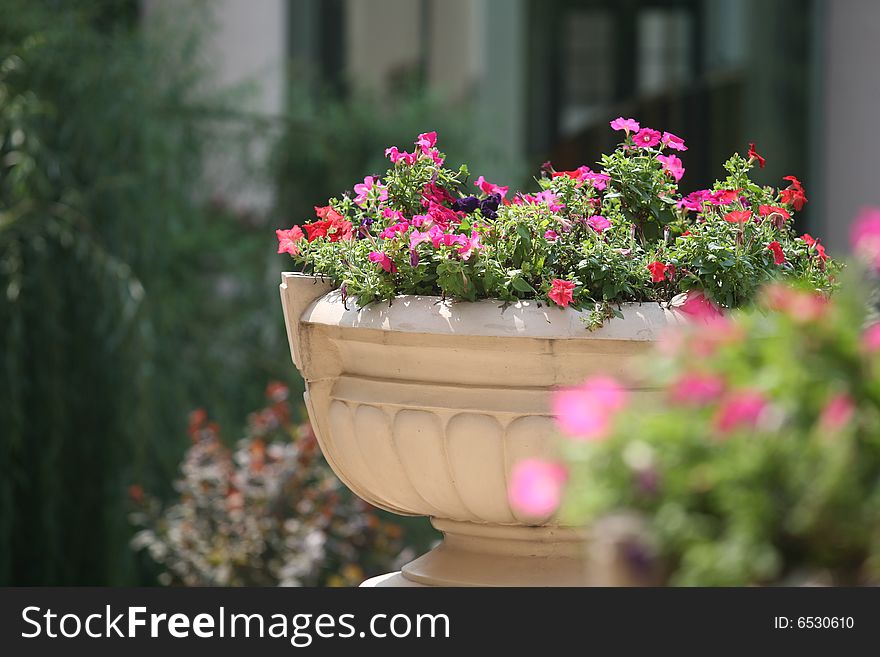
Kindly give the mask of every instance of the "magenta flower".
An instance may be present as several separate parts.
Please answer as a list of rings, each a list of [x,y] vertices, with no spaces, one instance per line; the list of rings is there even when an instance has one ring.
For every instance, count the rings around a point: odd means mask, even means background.
[[[363,182],[355,185],[354,190],[357,195],[354,200],[357,205],[364,207],[367,201],[371,191],[376,190],[376,199],[379,201],[386,201],[388,196],[387,189],[380,183],[379,179],[372,176],[366,176]]]
[[[663,170],[673,176],[676,181],[680,181],[684,174],[685,170],[681,159],[674,155],[657,155],[656,159],[662,164]]]
[[[475,183],[475,186],[479,187],[486,195],[499,194],[503,199],[509,190],[509,186],[501,186],[487,182],[481,174]]]
[[[415,144],[420,147],[423,153],[428,154],[429,149],[433,149],[437,141],[437,133],[435,131],[424,133],[419,134]]]
[[[385,149],[385,154],[390,160],[394,164],[402,160],[405,164],[410,165],[414,164],[417,158],[417,153],[408,153],[400,150],[397,147],[393,146]]]
[[[559,463],[537,459],[526,459],[517,463],[512,469],[508,494],[511,505],[517,512],[530,516],[544,517],[556,512],[561,502],[563,488],[568,476],[565,467]]]
[[[701,211],[703,208],[703,204],[711,199],[712,193],[708,190],[697,190],[684,197],[678,202],[677,207],[686,209],[690,211]]]
[[[558,425],[565,434],[577,440],[591,441],[604,439],[608,434],[613,414],[622,409],[626,404],[628,392],[614,379],[606,376],[593,376],[577,388],[565,389],[556,392],[552,400],[553,410]]]
[[[704,406],[718,398],[724,390],[724,380],[719,376],[710,374],[686,373],[679,378],[670,388],[669,393],[671,400],[677,404],[691,406]]]
[[[587,221],[588,226],[597,232],[601,233],[611,227],[611,222],[606,217],[599,215],[595,215],[588,218]]]
[[[649,128],[641,128],[633,137],[635,145],[644,148],[649,148],[659,145],[661,138],[661,134],[659,131]]]
[[[583,179],[590,181],[594,188],[599,191],[604,190],[610,180],[610,175],[600,172],[587,171],[583,176]]]
[[[876,322],[863,331],[861,342],[863,349],[869,353],[875,353],[880,352],[880,322]]]
[[[415,250],[418,244],[425,242],[431,242],[432,240],[430,232],[420,232],[417,230],[413,230],[409,238],[409,246],[410,250]]]
[[[547,230],[544,235],[544,239],[550,242],[556,242],[558,239],[558,234],[553,230]]]
[[[410,227],[407,221],[402,221],[388,226],[380,232],[379,237],[383,239],[392,239],[399,233],[404,233]]]
[[[480,240],[480,235],[474,230],[469,238],[465,236],[458,236],[464,238],[464,241],[461,245],[458,250],[459,255],[465,260],[469,259],[474,252],[484,248]]]
[[[715,428],[722,434],[727,434],[738,428],[753,429],[757,426],[761,416],[769,404],[762,393],[752,390],[741,390],[733,393],[724,401],[715,416],[714,421]]]
[[[463,246],[467,239],[464,235],[457,235],[445,232],[439,225],[434,225],[429,229],[428,234],[435,249],[441,246],[451,246],[456,245]]]
[[[692,289],[686,293],[681,303],[674,305],[679,311],[691,317],[695,320],[711,324],[723,317],[723,315],[719,308],[711,301],[699,290]]]
[[[396,267],[389,256],[385,252],[373,251],[369,253],[369,260],[380,265],[382,269],[389,273],[393,273],[397,271]]]
[[[621,116],[611,121],[609,125],[613,130],[620,131],[624,131],[628,134],[631,132],[638,132],[640,129],[640,124],[635,120],[631,118],[625,118]]]
[[[876,271],[880,272],[880,208],[872,207],[867,207],[862,209],[851,230],[851,244],[855,253],[860,257],[866,260]]]
[[[450,208],[440,204],[429,203],[428,216],[433,223],[447,229],[451,224],[460,222],[458,215]]]
[[[684,140],[674,134],[664,131],[661,142],[664,146],[673,150],[681,151],[685,151],[689,149],[685,145]]]
[[[847,394],[841,393],[833,396],[825,406],[819,418],[819,423],[822,428],[828,431],[838,431],[848,425],[855,413],[856,407],[854,400]]]

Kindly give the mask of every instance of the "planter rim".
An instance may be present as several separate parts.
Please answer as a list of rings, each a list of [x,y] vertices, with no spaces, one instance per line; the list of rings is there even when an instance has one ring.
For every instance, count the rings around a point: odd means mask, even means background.
[[[551,306],[531,300],[525,300],[506,305],[500,300],[485,299],[472,302],[443,300],[437,296],[423,296],[403,295],[395,297],[392,303],[376,302],[358,310],[353,298],[343,305],[341,292],[336,289],[321,296],[305,309],[300,319],[303,323],[337,327],[341,329],[369,329],[387,332],[459,336],[578,340],[655,341],[666,327],[688,323],[685,315],[658,302],[627,303],[619,304],[624,317],[610,319],[601,327],[593,331],[587,330],[584,322],[590,313]],[[295,272],[284,272],[281,279],[285,282],[327,281],[320,276]]]

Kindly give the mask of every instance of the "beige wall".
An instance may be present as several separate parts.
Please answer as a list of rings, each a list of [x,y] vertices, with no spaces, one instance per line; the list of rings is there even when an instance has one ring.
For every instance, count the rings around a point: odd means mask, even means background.
[[[822,108],[820,157],[824,152],[823,167],[824,197],[821,204],[821,231],[830,247],[837,251],[844,249],[848,243],[848,227],[854,214],[865,204],[880,205],[880,131],[876,126],[880,102],[880,3],[876,0],[834,0],[825,3],[825,24],[827,28],[824,45]]]

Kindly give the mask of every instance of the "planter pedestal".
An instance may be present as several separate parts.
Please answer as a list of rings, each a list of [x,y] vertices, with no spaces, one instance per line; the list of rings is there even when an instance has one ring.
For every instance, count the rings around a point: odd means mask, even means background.
[[[588,376],[601,373],[625,379],[632,362],[667,325],[684,321],[677,313],[653,304],[623,306],[624,319],[614,319],[595,332],[587,332],[580,312],[528,302],[504,305],[497,301],[447,303],[436,297],[398,297],[393,304],[376,303],[359,310],[326,283],[313,277],[286,273],[282,279],[281,294],[292,355],[307,384],[305,399],[315,433],[327,461],[345,485],[369,503],[397,514],[430,516],[433,525],[445,535],[442,543],[395,574],[370,585],[511,586],[554,586],[616,583],[613,564],[600,555],[603,537],[559,524],[553,516],[527,517],[509,505],[506,486],[515,463],[526,458],[554,458],[559,441],[549,409],[551,393],[559,387],[576,385]],[[653,395],[653,391],[635,389],[634,397]]]

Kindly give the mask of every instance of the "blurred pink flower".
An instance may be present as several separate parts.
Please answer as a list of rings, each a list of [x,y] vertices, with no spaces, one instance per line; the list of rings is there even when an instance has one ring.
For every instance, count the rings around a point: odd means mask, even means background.
[[[554,242],[558,240],[558,234],[553,230],[547,230],[544,235],[545,240],[552,242]]]
[[[854,401],[848,394],[841,393],[833,396],[825,406],[820,416],[819,421],[820,426],[825,430],[834,431],[840,430],[850,422],[854,414],[856,409]]]
[[[684,174],[685,170],[681,159],[674,155],[658,155],[656,158],[662,165],[663,170],[667,173],[673,176],[676,181],[680,181]]]
[[[719,375],[694,373],[684,373],[669,389],[669,395],[672,401],[681,405],[703,406],[717,399],[722,393],[725,387],[723,379]]]
[[[516,511],[531,516],[548,516],[557,510],[561,502],[563,488],[568,475],[564,466],[560,463],[533,458],[524,460],[517,463],[512,470],[508,493],[509,501]]]
[[[714,425],[721,434],[727,434],[738,428],[752,428],[756,427],[761,416],[767,407],[768,402],[762,393],[752,390],[740,390],[731,394],[721,405],[714,419]]]
[[[635,120],[631,118],[625,118],[621,116],[611,121],[609,125],[613,130],[620,131],[624,131],[628,134],[631,132],[638,132],[640,129],[640,124]]]
[[[505,197],[509,189],[507,186],[501,186],[487,182],[481,174],[475,183],[475,185],[488,195],[495,194],[499,194],[502,198]]]
[[[851,244],[855,253],[866,260],[875,270],[880,271],[880,208],[874,207],[867,207],[862,209],[851,230]]]
[[[709,323],[724,316],[719,308],[700,291],[692,289],[687,292],[678,304],[674,302],[680,298],[676,297],[671,305],[676,308],[681,312],[695,319]]]
[[[864,350],[870,353],[875,353],[880,352],[880,322],[876,322],[863,331],[861,343]]]
[[[772,310],[783,313],[797,323],[803,324],[818,321],[826,313],[828,302],[827,298],[815,292],[798,290],[782,283],[773,283],[765,286],[761,293],[760,299],[764,306]]]
[[[612,416],[626,405],[628,392],[612,377],[598,375],[587,379],[580,387],[558,390],[552,399],[554,415],[561,430],[569,436],[577,440],[589,441],[602,439],[607,436]]]

